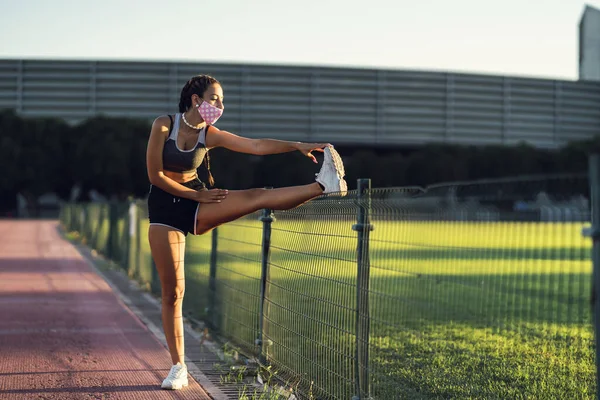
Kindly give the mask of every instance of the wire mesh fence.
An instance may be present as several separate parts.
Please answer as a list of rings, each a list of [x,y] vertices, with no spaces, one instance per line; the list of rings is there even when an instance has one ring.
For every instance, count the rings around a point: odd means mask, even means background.
[[[207,235],[195,236],[188,235],[186,244],[186,248],[184,261],[185,269],[185,285],[186,289],[185,300],[183,304],[183,311],[185,316],[204,321],[209,326],[214,330],[216,318],[219,312],[216,308],[215,298],[214,277],[214,265],[210,262],[213,255],[212,250],[212,235],[208,234]]]
[[[590,243],[582,234],[582,228],[590,216],[587,203],[582,199],[588,192],[586,176],[561,176],[435,186],[413,196],[396,196],[393,190],[374,190],[371,217],[374,229],[371,235],[370,316],[370,384],[368,394],[376,398],[395,398],[397,392],[403,394],[398,398],[590,398],[594,392],[594,358],[592,348],[592,329],[589,299],[591,278]],[[394,209],[403,209],[402,222],[389,222]],[[397,198],[391,212],[389,198]]]
[[[275,213],[276,220],[272,225],[271,250],[269,263],[268,290],[266,297],[267,308],[264,317],[264,333],[268,346],[265,351],[267,359],[278,370],[285,381],[315,395],[339,398],[349,398],[354,394],[356,302],[356,235],[351,226],[356,222],[356,207],[353,200],[354,193],[350,192],[346,198],[328,197],[313,201],[293,210]]]
[[[254,355],[258,354],[257,341],[259,334],[259,320],[261,273],[261,258],[262,224],[259,219],[260,211],[218,228],[217,261],[215,284],[215,310],[217,321],[215,325],[216,330],[247,352]]]
[[[272,366],[300,398],[349,399],[523,398],[593,398],[596,390],[595,346],[590,299],[592,277],[591,240],[582,235],[590,220],[588,175],[581,174],[445,184],[423,188],[356,189],[344,197],[324,196],[288,211],[263,210],[218,228],[210,234],[187,238],[185,313],[206,322],[211,329],[247,353]],[[158,294],[160,289],[147,242],[147,218],[143,202],[129,206],[65,205],[60,218],[67,229],[79,231],[93,248],[116,256],[130,275]]]

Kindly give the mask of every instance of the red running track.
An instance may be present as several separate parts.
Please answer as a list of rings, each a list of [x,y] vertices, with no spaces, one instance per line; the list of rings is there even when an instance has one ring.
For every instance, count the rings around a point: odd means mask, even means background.
[[[122,303],[104,280],[96,274],[72,244],[62,238],[56,221],[20,221],[0,220],[0,399],[210,399],[193,377],[188,376],[190,386],[180,391],[160,390],[160,384],[169,371],[171,364],[168,352],[138,318]]]

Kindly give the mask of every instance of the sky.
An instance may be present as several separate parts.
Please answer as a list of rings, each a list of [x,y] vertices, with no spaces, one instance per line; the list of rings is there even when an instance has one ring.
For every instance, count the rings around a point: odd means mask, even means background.
[[[578,79],[578,24],[586,4],[600,9],[600,0],[453,0],[210,0],[170,0],[166,1],[148,0],[0,0],[0,58],[22,59],[145,60],[323,66],[445,71],[574,80]]]

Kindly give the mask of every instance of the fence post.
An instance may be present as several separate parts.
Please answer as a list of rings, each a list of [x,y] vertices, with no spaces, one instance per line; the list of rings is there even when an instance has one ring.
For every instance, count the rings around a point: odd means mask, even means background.
[[[256,341],[256,344],[260,346],[260,350],[259,359],[262,364],[266,363],[267,359],[266,355],[268,344],[264,339],[265,331],[264,321],[268,314],[268,311],[266,307],[266,300],[268,287],[267,282],[269,278],[269,265],[270,251],[271,229],[271,223],[275,220],[273,212],[271,209],[263,209],[263,213],[259,220],[263,222],[262,250],[261,261],[262,261],[259,311],[259,336]]]
[[[210,325],[210,327],[213,331],[217,331],[216,314],[216,280],[217,262],[218,240],[218,228],[214,228],[212,231],[212,238],[210,259],[209,280],[209,287],[208,310],[210,314],[207,319]]]
[[[81,206],[80,212],[81,234],[82,239],[85,239],[85,243],[89,245],[89,234],[87,208],[88,210],[88,203],[83,203]]]
[[[598,291],[600,288],[600,154],[592,154],[589,159],[589,173],[591,201],[591,230],[584,231],[584,235],[591,237],[593,245],[592,250],[593,274],[592,286],[593,314],[595,334],[596,354],[596,383],[597,391],[596,398],[600,400],[600,297]]]
[[[133,237],[135,241],[134,244],[134,252],[133,256],[134,258],[133,262],[134,266],[133,270],[130,269],[128,272],[129,276],[132,277],[139,278],[139,274],[141,261],[141,252],[140,225],[139,208],[137,202],[133,202],[134,208],[133,218],[134,216],[133,225],[133,229],[134,233]]]
[[[370,328],[369,295],[370,262],[369,251],[369,235],[373,228],[370,222],[371,196],[370,192],[371,188],[371,183],[370,179],[358,179],[357,184],[357,203],[358,207],[357,218],[357,223],[351,228],[358,232],[357,249],[357,293],[356,316],[356,352],[355,369],[356,393],[352,400],[364,400],[370,398],[369,375],[369,344]]]
[[[128,223],[127,242],[127,246],[126,261],[124,267],[125,271],[129,277],[131,277],[130,273],[131,273],[134,260],[132,256],[132,249],[135,244],[135,239],[137,224],[137,209],[134,201],[130,200],[128,207],[128,217],[127,219]]]
[[[152,293],[159,295],[161,295],[161,288],[160,277],[159,277],[157,268],[153,257],[150,257],[151,267],[151,281],[150,288]]]
[[[126,263],[128,262],[126,254],[128,254],[129,242],[127,224],[127,220],[125,211],[128,204],[127,202],[119,202],[116,208],[115,231],[117,234],[113,243],[113,250],[115,253],[116,260],[119,266],[126,269]],[[119,228],[121,220],[123,225]]]
[[[110,201],[108,205],[109,209],[109,229],[108,233],[107,242],[106,255],[110,260],[115,261],[115,252],[114,250],[116,238],[117,223],[118,209],[117,210],[118,204],[114,201]]]
[[[135,253],[136,261],[136,278],[141,281],[140,273],[142,264],[141,249],[141,222],[139,206],[136,201],[136,211],[137,209],[136,216],[136,249]]]

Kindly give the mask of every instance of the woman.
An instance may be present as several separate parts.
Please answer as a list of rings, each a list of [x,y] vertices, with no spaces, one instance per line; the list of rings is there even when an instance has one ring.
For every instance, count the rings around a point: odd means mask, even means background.
[[[183,267],[185,238],[188,233],[199,235],[205,233],[222,224],[264,208],[279,210],[294,208],[324,193],[335,192],[345,195],[347,190],[341,158],[330,144],[292,142],[268,139],[247,139],[212,126],[223,113],[223,91],[219,82],[210,76],[200,75],[189,80],[182,89],[178,114],[158,117],[153,123],[147,149],[147,169],[151,185],[148,199],[150,248],[160,277],[162,294],[162,321],[173,365],[161,388],[177,390],[187,386],[187,370],[184,360],[184,334],[182,316],[182,302],[185,288]],[[267,190],[257,189],[233,191],[218,189],[208,190],[198,178],[197,169],[204,160],[209,172],[209,184],[214,184],[210,169],[207,150],[215,147],[223,147],[236,152],[259,155],[299,151],[317,163],[312,151],[324,152],[324,162],[315,182],[308,185]]]

